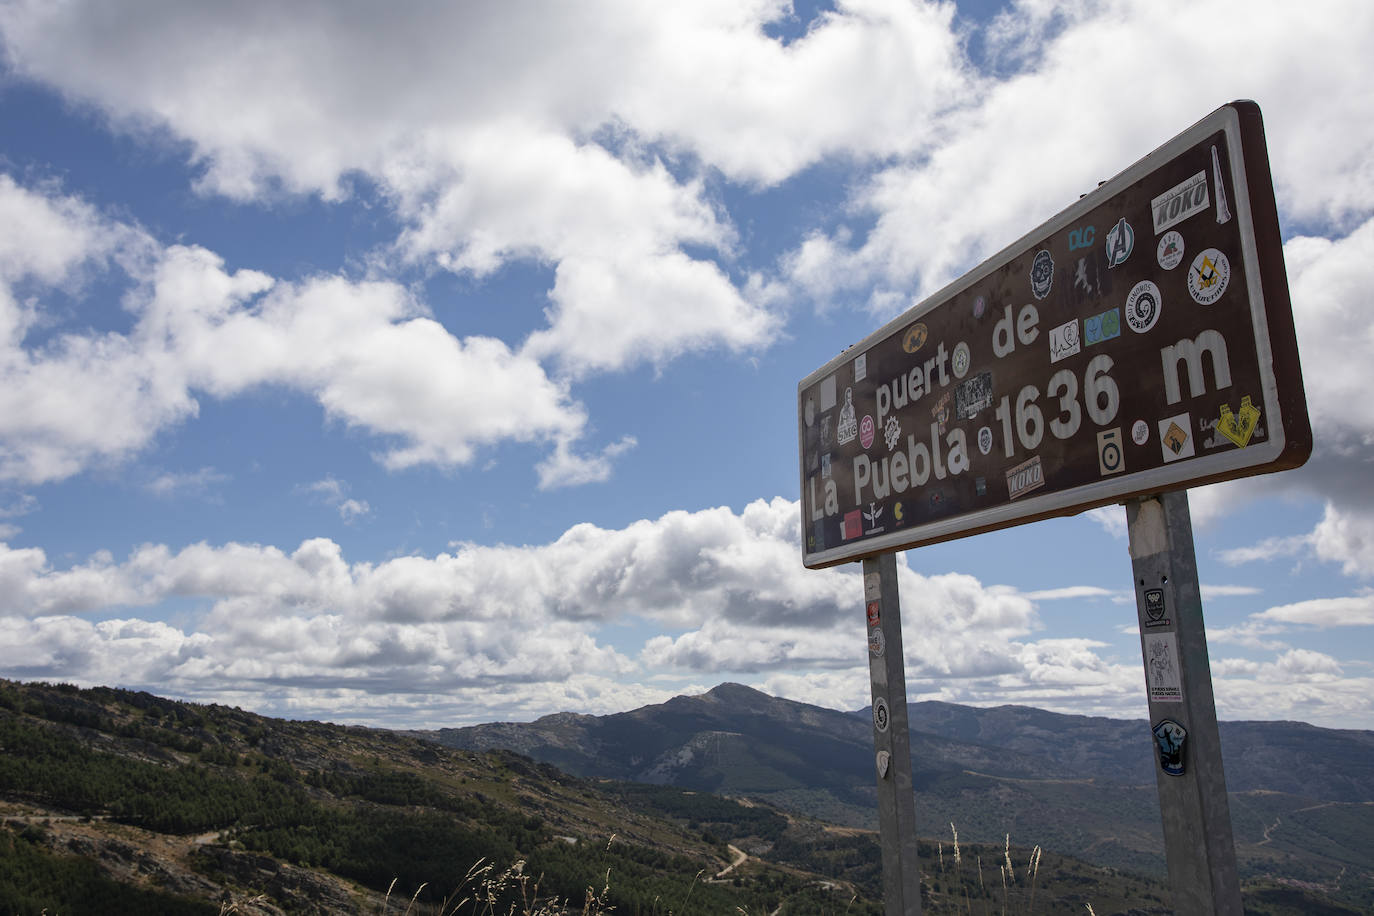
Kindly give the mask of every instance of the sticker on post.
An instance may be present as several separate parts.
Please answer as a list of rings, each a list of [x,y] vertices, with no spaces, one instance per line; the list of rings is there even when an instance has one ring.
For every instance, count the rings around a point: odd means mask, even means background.
[[[1168,775],[1181,776],[1185,773],[1185,745],[1188,731],[1181,724],[1171,719],[1165,719],[1153,726],[1152,730],[1158,750],[1161,769]]]
[[[1171,622],[1169,618],[1165,616],[1166,606],[1164,591],[1160,588],[1144,589],[1143,596],[1144,611],[1146,618],[1143,625],[1148,628],[1153,627],[1168,626]]]
[[[1179,702],[1183,700],[1176,641],[1173,632],[1161,634],[1146,634],[1143,638],[1146,663],[1148,698],[1149,702]]]
[[[875,763],[878,777],[885,779],[890,769],[890,763],[891,755],[889,751],[885,750],[881,750],[876,753]]]
[[[879,625],[880,619],[880,602],[877,598],[867,601],[866,608],[866,616],[868,627],[875,627]]]
[[[885,637],[881,629],[876,628],[869,631],[868,642],[869,650],[874,658],[881,658],[885,649]]]
[[[874,700],[872,710],[874,725],[878,732],[883,733],[887,733],[890,723],[890,714],[887,702],[884,697],[879,696]]]

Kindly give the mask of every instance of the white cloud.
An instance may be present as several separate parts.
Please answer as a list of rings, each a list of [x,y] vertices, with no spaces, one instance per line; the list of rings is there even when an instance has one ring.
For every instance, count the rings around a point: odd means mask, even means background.
[[[0,547],[0,665],[13,676],[143,685],[198,699],[247,698],[252,707],[372,721],[386,717],[368,696],[384,695],[411,707],[414,724],[448,724],[432,717],[457,713],[435,693],[473,698],[465,722],[570,709],[603,712],[663,699],[702,682],[745,678],[788,696],[847,709],[864,703],[867,658],[859,576],[851,569],[806,570],[799,564],[796,503],[777,499],[732,511],[673,512],[612,531],[579,524],[551,543],[527,547],[458,545],[452,553],[349,564],[338,543],[318,537],[290,551],[254,544],[145,545],[118,563],[107,553],[58,569],[40,549]],[[898,564],[909,696],[980,704],[1016,702],[1069,711],[1122,715],[1143,714],[1140,661],[1133,645],[1121,658],[1109,643],[1085,638],[1032,638],[1041,624],[1029,596],[961,574],[924,575]],[[1222,707],[1222,715],[1250,714],[1261,693],[1273,703],[1267,716],[1292,709],[1283,696],[1303,697],[1303,717],[1336,723],[1359,704],[1345,688],[1342,660],[1298,646],[1264,640],[1293,621],[1320,624],[1350,617],[1350,606],[1306,604],[1253,616],[1248,625],[1208,635],[1274,654],[1253,682],[1230,686],[1240,705]],[[648,634],[613,646],[598,635],[603,624]],[[1316,682],[1342,685],[1322,706],[1306,688]],[[174,598],[183,609],[174,622],[147,619]],[[1219,685],[1250,673],[1238,663],[1218,674]],[[1044,594],[1095,596],[1075,587]],[[637,688],[620,681],[656,672]],[[320,492],[344,491],[325,478]]]
[[[315,494],[327,505],[336,509],[344,522],[350,522],[369,513],[371,509],[367,502],[347,496],[349,488],[347,483],[339,480],[331,475],[307,485],[303,488],[306,492]]]
[[[1311,535],[1295,535],[1267,538],[1255,544],[1243,547],[1226,549],[1217,552],[1217,558],[1226,565],[1234,566],[1252,562],[1265,562],[1279,558],[1292,557],[1311,549]]]
[[[211,487],[229,479],[227,475],[207,466],[191,472],[164,472],[156,476],[143,487],[152,494],[161,498],[168,498],[183,494],[200,494],[205,492]]]
[[[1339,626],[1374,626],[1374,592],[1367,592],[1359,595],[1336,598],[1313,599],[1272,607],[1254,616],[1261,620],[1300,624],[1325,628]]]
[[[1096,586],[1078,585],[1020,593],[1026,598],[1032,601],[1060,600],[1069,599],[1109,597],[1113,595],[1112,591]]]
[[[536,466],[540,489],[551,489],[604,481],[610,478],[613,459],[635,447],[638,441],[632,436],[625,436],[620,440],[605,447],[598,455],[578,455],[568,440],[558,440],[552,454]]]
[[[1190,6],[1187,16],[1166,5],[1114,2],[1066,3],[1022,2],[1002,20],[993,44],[1016,47],[1018,25],[1025,23],[1040,53],[1026,57],[1010,54],[1006,62],[1022,69],[1006,79],[982,85],[970,100],[938,118],[939,148],[886,168],[862,184],[852,201],[856,214],[877,218],[873,229],[853,248],[845,239],[846,229],[810,238],[787,266],[799,286],[820,298],[877,283],[869,305],[886,317],[935,290],[1221,104],[1235,98],[1257,98],[1264,107],[1270,156],[1281,207],[1299,221],[1334,221],[1345,226],[1374,209],[1374,168],[1359,151],[1374,140],[1358,72],[1363,37],[1374,25],[1374,11],[1354,0],[1317,16],[1278,7],[1258,16],[1245,0],[1221,0]],[[1150,78],[1126,86],[1086,75],[1114,72],[1122,59],[1150,60]],[[1198,21],[1228,21],[1229,40],[1219,43]],[[1327,55],[1290,54],[1295,41],[1334,53],[1340,62],[1331,66]],[[1350,71],[1334,81],[1329,66]]]
[[[22,330],[33,318],[3,305],[14,297],[0,296],[12,333],[0,345],[0,477],[31,484],[63,479],[98,463],[117,462],[143,449],[161,431],[198,414],[197,392],[227,399],[263,385],[281,385],[315,397],[328,415],[379,437],[385,445],[378,459],[394,470],[421,464],[452,466],[470,463],[477,449],[504,441],[552,445],[572,483],[604,478],[628,439],[577,465],[571,456],[588,418],[565,384],[551,379],[537,361],[490,337],[455,338],[398,284],[323,276],[286,284],[249,269],[228,273],[220,257],[202,248],[175,246],[161,250],[133,229],[101,220],[75,198],[49,196],[0,183],[0,205],[33,217],[74,239],[63,259],[40,263],[16,240],[9,240],[0,269],[0,294],[9,292],[3,281],[38,262],[44,279],[61,278],[111,255],[92,239],[121,239],[127,263],[138,262],[137,287],[124,300],[133,325],[128,333],[64,330],[42,345],[25,346]],[[151,485],[159,492],[197,482],[194,478],[163,475]]]

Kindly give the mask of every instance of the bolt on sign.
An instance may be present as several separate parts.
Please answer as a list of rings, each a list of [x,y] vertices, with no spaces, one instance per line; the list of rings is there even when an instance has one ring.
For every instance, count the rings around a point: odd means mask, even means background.
[[[808,567],[821,567],[1120,502],[1128,498],[1300,466],[1311,452],[1311,439],[1261,115],[1254,102],[1240,101],[1222,107],[964,276],[843,353],[801,382],[798,393],[803,559]]]

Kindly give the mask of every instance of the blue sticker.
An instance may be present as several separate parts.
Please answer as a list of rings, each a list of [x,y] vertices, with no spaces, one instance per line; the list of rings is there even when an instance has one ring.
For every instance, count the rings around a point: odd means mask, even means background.
[[[1185,773],[1185,758],[1184,754],[1187,732],[1181,724],[1171,719],[1163,719],[1152,728],[1157,745],[1161,768],[1167,775],[1180,776]]]
[[[1109,268],[1119,266],[1127,260],[1132,252],[1134,241],[1134,233],[1132,228],[1123,216],[1107,234],[1105,249]]]
[[[1090,346],[1108,340],[1119,337],[1121,332],[1119,311],[1117,307],[1084,319],[1084,333],[1086,344]]]

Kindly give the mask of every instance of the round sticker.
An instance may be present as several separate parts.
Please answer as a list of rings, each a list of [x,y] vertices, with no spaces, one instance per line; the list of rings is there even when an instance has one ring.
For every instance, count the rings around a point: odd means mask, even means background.
[[[1108,262],[1108,267],[1113,268],[1122,264],[1128,259],[1133,250],[1134,238],[1134,232],[1123,216],[1107,233],[1105,245],[1105,252]]]
[[[1182,234],[1175,230],[1169,230],[1160,239],[1157,250],[1157,259],[1160,266],[1166,270],[1173,270],[1181,263],[1185,247]]]
[[[952,356],[952,366],[955,377],[961,379],[967,374],[970,363],[970,350],[966,343],[961,341],[955,347]]]
[[[1031,281],[1032,291],[1037,299],[1044,299],[1050,291],[1052,283],[1054,270],[1054,263],[1049,250],[1040,250],[1035,256],[1031,270]]]
[[[1149,435],[1149,426],[1144,420],[1136,420],[1132,427],[1131,433],[1133,442],[1138,445],[1143,445],[1148,441]]]
[[[1188,285],[1191,297],[1201,305],[1211,305],[1221,297],[1229,284],[1231,270],[1227,256],[1216,248],[1207,248],[1196,256],[1189,270]]]
[[[873,704],[873,717],[874,725],[880,733],[886,733],[890,724],[890,715],[887,701],[882,697],[878,697]]]
[[[1128,324],[1136,333],[1145,333],[1154,327],[1160,315],[1162,304],[1160,292],[1157,286],[1150,280],[1142,280],[1133,287],[1126,301],[1125,317]]]
[[[872,445],[875,435],[875,424],[871,415],[865,415],[860,422],[860,439],[862,447],[866,449]]]
[[[919,351],[926,341],[928,334],[927,326],[923,323],[917,323],[908,328],[903,337],[902,345],[905,352],[912,353]]]
[[[981,318],[986,310],[986,300],[984,296],[980,295],[975,298],[973,305],[973,315],[975,319]]]
[[[991,451],[993,443],[993,435],[989,427],[984,426],[979,429],[977,436],[977,442],[979,450],[982,455],[987,455]]]
[[[885,638],[882,630],[874,628],[869,634],[869,650],[874,657],[882,657],[885,646]]]
[[[804,419],[805,423],[808,428],[814,425],[815,417],[815,403],[813,398],[808,398],[805,404],[804,411]]]

